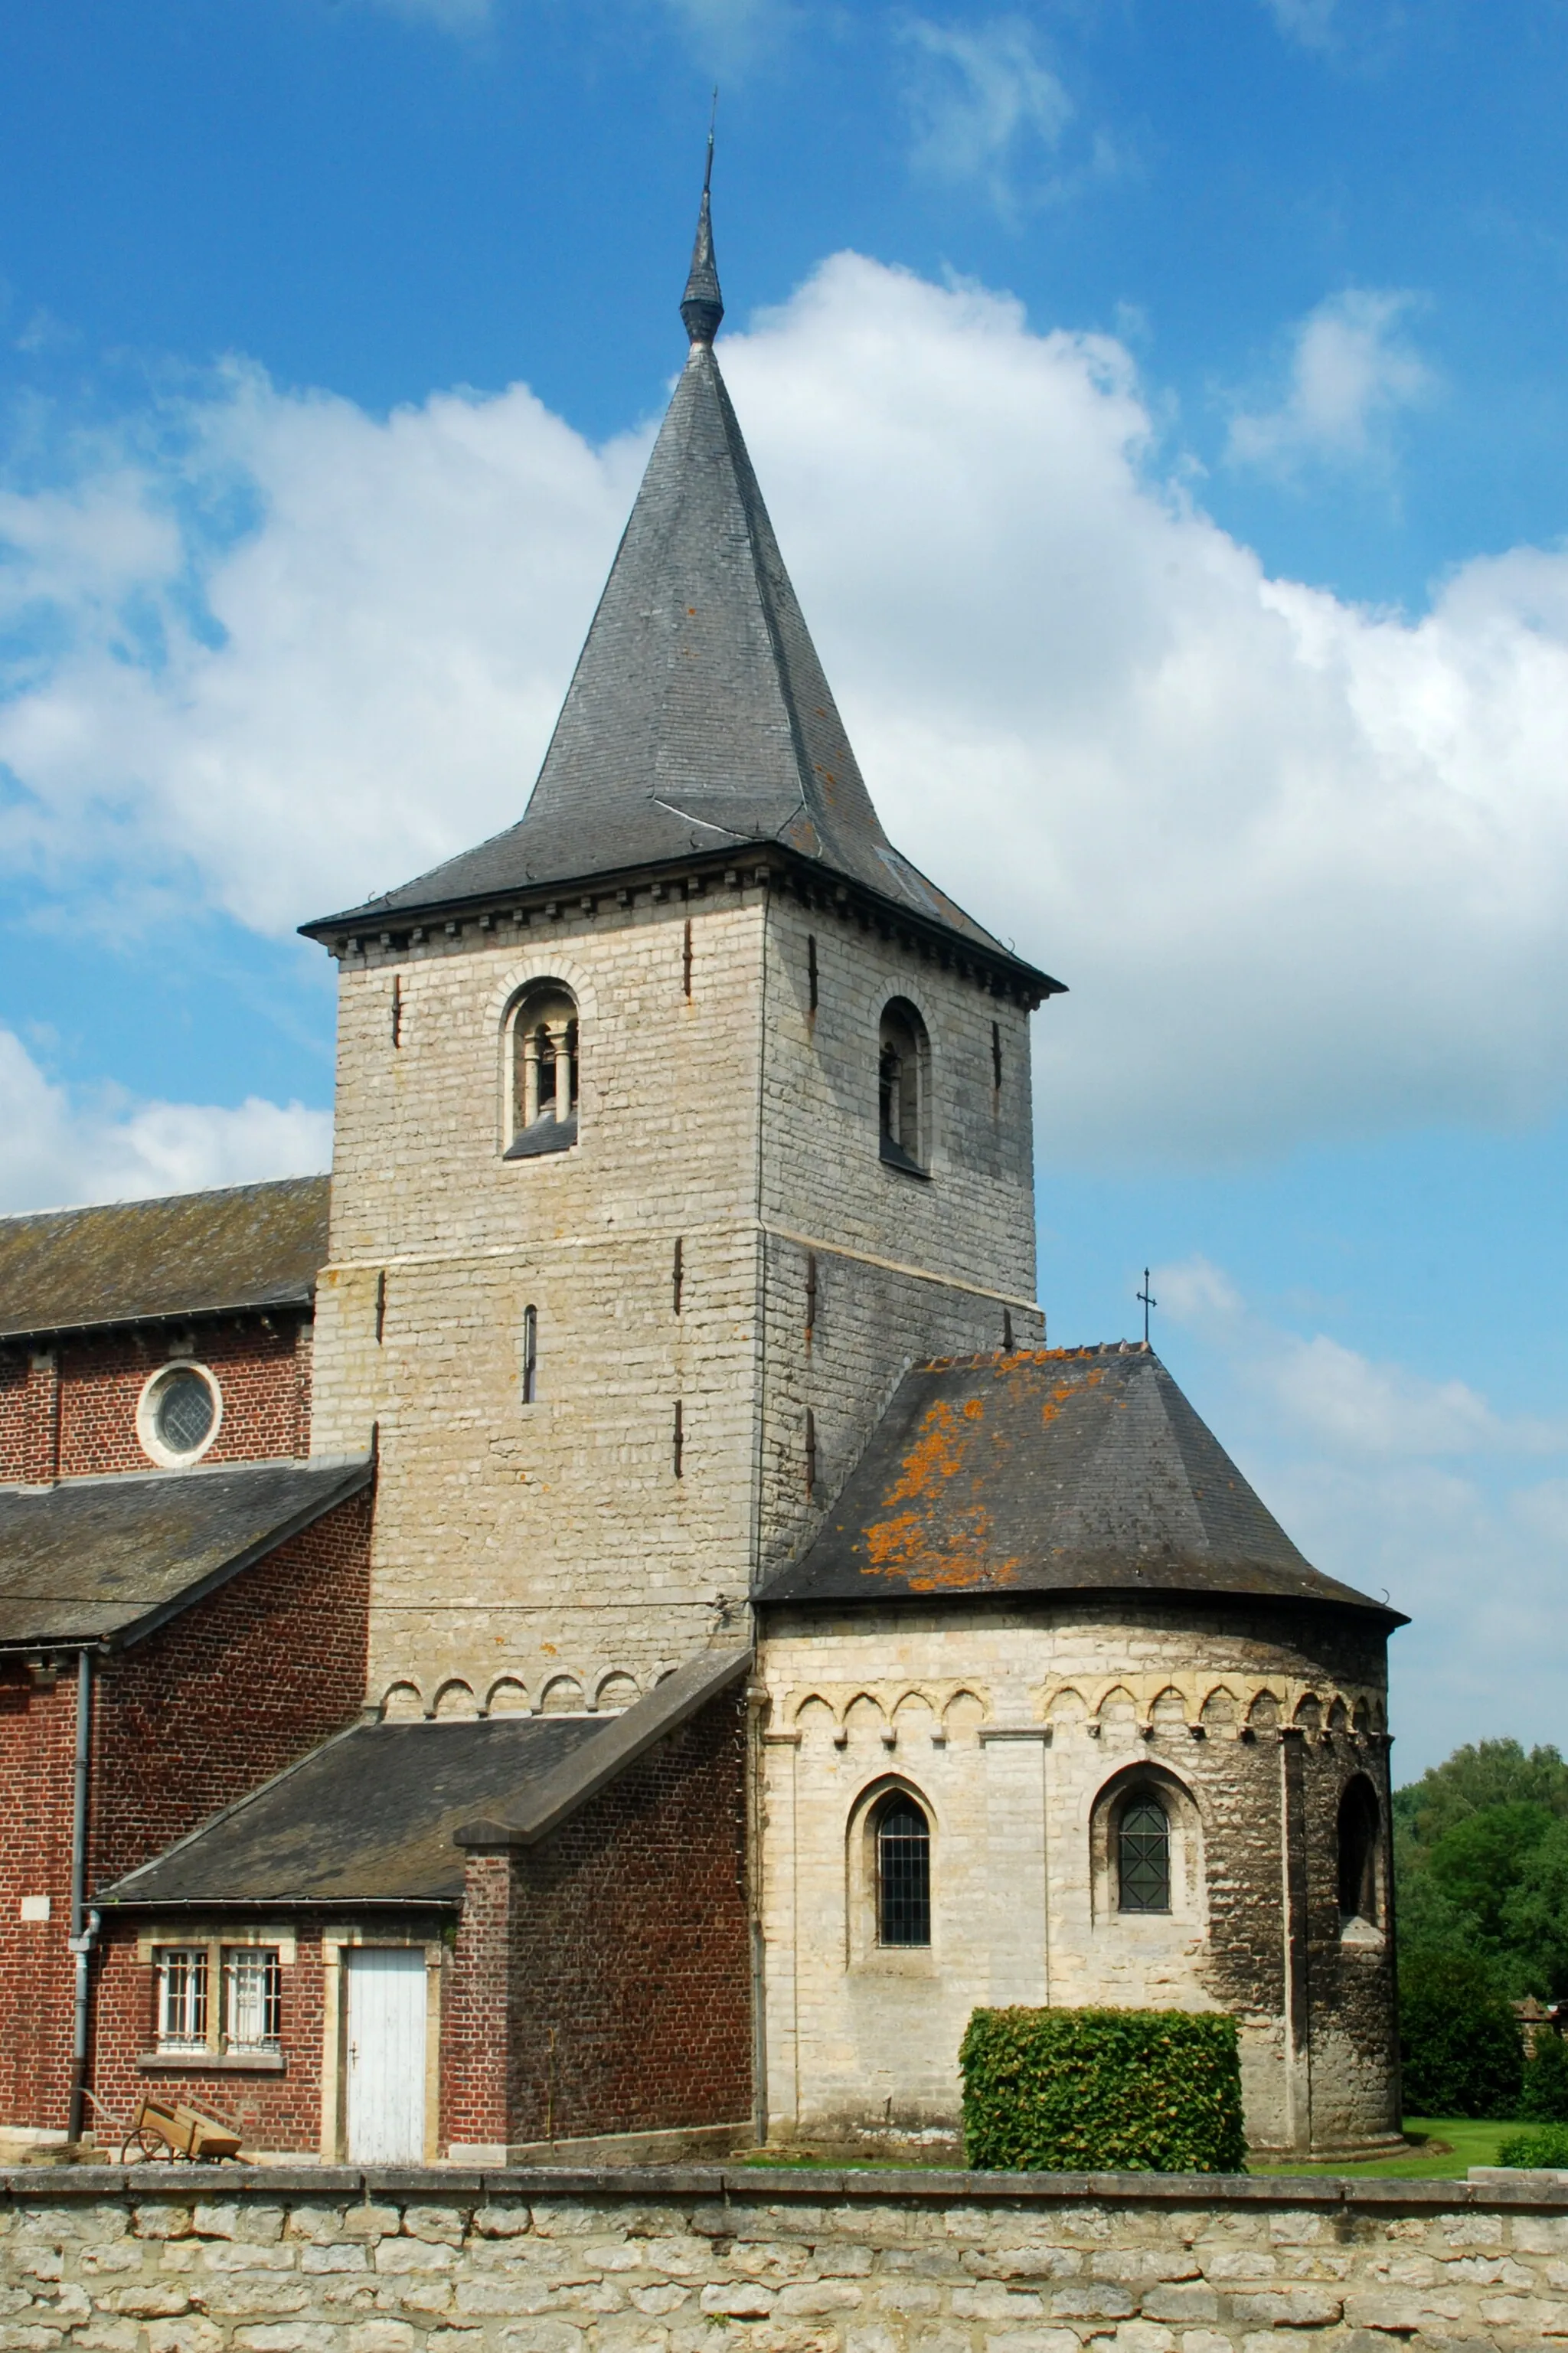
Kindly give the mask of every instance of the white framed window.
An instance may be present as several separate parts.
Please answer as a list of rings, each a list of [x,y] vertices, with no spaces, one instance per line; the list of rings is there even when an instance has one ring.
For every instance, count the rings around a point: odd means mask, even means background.
[[[177,1359],[157,1369],[144,1384],[138,1404],[136,1421],[138,1441],[151,1461],[164,1468],[184,1468],[199,1461],[211,1448],[222,1425],[223,1403],[219,1383],[208,1367],[191,1359]]]
[[[155,1947],[153,1957],[156,1975],[156,2048],[160,2054],[208,2058],[226,2053],[271,2053],[280,2049],[282,1956],[279,1947],[256,1945],[228,1947],[213,1943]]]
[[[226,2049],[240,2051],[273,2051],[280,2046],[281,1983],[280,1957],[277,1949],[260,1947],[226,1947],[223,1954],[224,1998],[224,2033]]]
[[[157,2046],[160,2051],[204,2052],[208,2049],[208,1949],[205,1947],[162,1947],[157,1956]]]

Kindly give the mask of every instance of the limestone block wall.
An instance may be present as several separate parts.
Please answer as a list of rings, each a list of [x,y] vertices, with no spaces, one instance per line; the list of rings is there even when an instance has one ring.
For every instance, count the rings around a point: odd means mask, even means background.
[[[1224,2009],[1241,2021],[1248,2136],[1259,2147],[1328,2147],[1373,2140],[1397,2127],[1383,1638],[1333,1614],[1115,1596],[1107,1599],[868,1607],[855,1613],[770,1612],[761,1661],[767,1693],[762,1862],[767,1949],[767,2106],[778,2139],[952,2133],[959,2114],[958,2045],[974,2007],[1012,2003]],[[899,1786],[917,1796],[931,1824],[932,1936],[929,1948],[878,1945],[870,1815],[879,1796]],[[1110,1830],[1114,1799],[1132,1783],[1157,1784],[1173,1822],[1173,1898],[1169,1914],[1133,1915],[1117,1909]],[[1368,1776],[1384,1823],[1378,1920],[1348,1936],[1339,1914],[1338,1810],[1346,1782]]]
[[[18,2353],[1531,2353],[1568,2338],[1568,2205],[1561,2179],[1485,2184],[1368,2179],[835,2174],[667,2168],[616,2172],[265,2170],[195,2179],[182,2168],[0,2174],[0,2327]]]
[[[910,1360],[952,1353],[1035,1338],[1026,1015],[967,976],[826,905],[815,910],[741,873],[562,901],[521,921],[485,917],[363,944],[342,962],[331,1258],[319,1282],[312,1448],[322,1453],[379,1446],[369,1696],[390,1712],[620,1705],[743,1610],[748,1591],[802,1541]],[[573,1150],[509,1161],[507,1018],[522,988],[547,977],[565,984],[579,1007],[579,1135]],[[878,1028],[882,1003],[896,991],[921,1004],[930,1030],[931,1181],[887,1169],[878,1156]],[[537,1398],[522,1398],[522,1330],[531,1306],[539,1333]],[[816,1259],[822,1314],[808,1339],[801,1308],[807,1261]],[[804,1453],[807,1407],[818,1424],[818,1473],[808,1494]]]

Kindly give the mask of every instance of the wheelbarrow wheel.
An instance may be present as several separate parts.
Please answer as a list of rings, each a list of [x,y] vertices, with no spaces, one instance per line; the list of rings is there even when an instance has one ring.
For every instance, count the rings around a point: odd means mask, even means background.
[[[155,2160],[165,2152],[164,2146],[157,2137],[146,2130],[133,2132],[127,2137],[120,2152],[120,2164],[126,2165],[146,2160]]]

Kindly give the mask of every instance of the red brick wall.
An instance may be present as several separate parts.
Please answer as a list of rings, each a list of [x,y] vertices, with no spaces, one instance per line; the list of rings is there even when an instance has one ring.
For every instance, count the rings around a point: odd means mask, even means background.
[[[42,1482],[55,1478],[154,1469],[137,1440],[137,1403],[148,1377],[170,1361],[170,1343],[178,1326],[63,1341],[56,1352],[23,1353],[0,1363],[0,1481]],[[195,1331],[195,1356],[217,1379],[224,1402],[218,1437],[202,1459],[208,1463],[305,1456],[309,1451],[311,1326],[298,1318],[279,1319],[268,1326],[253,1318]]]
[[[475,1855],[469,1862],[476,1913],[460,1929],[449,2010],[454,2023],[446,2140],[528,2140],[741,2121],[752,2111],[750,1956],[745,1886],[745,1715],[742,1691],[718,1698],[541,1844],[510,1856],[507,2131],[491,2129],[499,2111],[492,2086],[479,2068],[488,2008],[491,2047],[496,2038],[495,1940],[499,1905],[492,1875],[500,1858]],[[472,2073],[476,2096],[467,2099],[459,2073]]]
[[[366,1662],[371,1500],[369,1490],[345,1503],[135,1648],[107,1661],[96,1679],[89,1885],[103,1885],[145,1860],[355,1718],[363,1702]],[[63,2126],[68,2089],[72,1966],[67,1954],[75,1684],[67,1675],[51,1694],[30,1689],[20,1667],[0,1668],[0,2124]],[[49,1893],[54,1915],[45,1928],[19,1923],[21,1894]]]
[[[462,1910],[443,2003],[441,2143],[504,2145],[509,2137],[507,2023],[515,1878],[509,1855],[476,1852],[467,1858]]]
[[[74,1966],[68,1949],[76,1691],[73,1676],[63,1676],[52,1690],[34,1687],[19,1662],[0,1662],[0,2122],[64,2126],[68,2095]],[[47,1894],[51,1897],[51,1920],[43,1925],[23,1924],[19,1907],[24,1895]]]
[[[59,1446],[59,1388],[58,1360],[52,1353],[37,1354],[25,1350],[0,1359],[0,1482],[40,1483],[56,1478]]]
[[[371,1489],[364,1490],[109,1665],[100,1683],[96,1718],[92,1857],[95,1885],[117,1879],[359,1715],[366,1692]]]
[[[198,2066],[142,2072],[135,2063],[155,2044],[155,1972],[151,1963],[138,1962],[135,1927],[115,1923],[100,1955],[95,2001],[94,2088],[104,2105],[121,2119],[128,2118],[142,2094],[181,2100],[232,2122],[250,2149],[316,2151],[320,2145],[323,1974],[319,1934],[306,1926],[298,1936],[296,1960],[280,1970],[280,2036],[285,2051],[285,2071],[279,2074]],[[100,2118],[94,2126],[101,2140],[109,2129]]]

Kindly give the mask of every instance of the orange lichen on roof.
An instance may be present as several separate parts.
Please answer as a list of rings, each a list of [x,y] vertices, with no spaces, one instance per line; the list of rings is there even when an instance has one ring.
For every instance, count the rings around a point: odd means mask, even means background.
[[[918,1435],[903,1462],[899,1480],[887,1497],[889,1505],[930,1496],[960,1469],[967,1433],[959,1427],[959,1416],[946,1400],[940,1400],[928,1409]],[[980,1419],[984,1410],[978,1400],[969,1399],[963,1409],[965,1419]]]
[[[952,1515],[935,1541],[920,1514],[913,1512],[879,1523],[866,1531],[869,1565],[881,1575],[902,1575],[910,1590],[925,1592],[1007,1584],[1016,1580],[1020,1564],[1016,1556],[1001,1562],[988,1562],[984,1556],[992,1533],[992,1515],[985,1506],[978,1503]]]
[[[972,1396],[957,1408],[946,1399],[937,1401],[927,1411],[885,1502],[890,1515],[868,1526],[865,1537],[868,1564],[880,1574],[904,1577],[912,1590],[927,1591],[1012,1581],[1019,1562],[987,1563],[983,1556],[992,1532],[991,1512],[978,1500],[966,1507],[951,1505],[951,1482],[963,1469],[971,1440],[984,1419],[984,1401]],[[916,1506],[900,1513],[891,1509],[900,1504]]]

